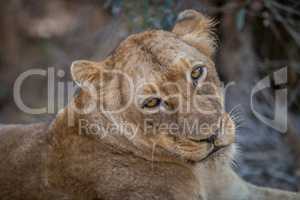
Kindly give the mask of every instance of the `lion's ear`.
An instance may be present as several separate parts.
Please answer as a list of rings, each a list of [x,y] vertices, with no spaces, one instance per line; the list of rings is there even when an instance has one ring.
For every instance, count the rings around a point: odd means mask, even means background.
[[[200,13],[194,10],[186,10],[180,13],[179,14],[176,23],[172,31],[173,32],[179,36],[180,38],[196,48],[208,56],[212,56],[215,51],[216,47],[216,40],[214,36],[213,29],[214,25],[215,25],[214,21]]]
[[[71,74],[73,79],[80,87],[84,85],[85,84],[91,84],[95,82],[97,79],[98,81],[100,76],[101,70],[101,65],[100,63],[84,60],[77,60],[79,61],[74,61],[71,66]]]

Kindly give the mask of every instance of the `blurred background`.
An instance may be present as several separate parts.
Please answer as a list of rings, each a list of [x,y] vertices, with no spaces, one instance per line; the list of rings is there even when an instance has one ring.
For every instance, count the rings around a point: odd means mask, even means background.
[[[221,79],[225,84],[233,81],[237,83],[228,90],[226,97],[226,106],[229,111],[237,105],[234,112],[238,113],[243,122],[238,131],[238,143],[240,153],[236,161],[234,168],[243,178],[258,185],[297,191],[300,187],[300,64],[300,1],[295,0],[180,0],[52,0],[13,0],[0,2],[0,123],[25,123],[49,120],[53,119],[53,114],[31,115],[22,112],[15,104],[13,98],[13,84],[17,77],[23,72],[29,69],[47,69],[52,66],[56,70],[64,70],[65,76],[56,76],[57,82],[65,82],[70,81],[70,75],[69,68],[72,61],[79,59],[88,59],[98,61],[104,58],[117,46],[119,42],[130,34],[149,29],[171,29],[178,13],[182,10],[192,8],[203,12],[219,21],[216,27],[216,33],[219,38],[219,48],[215,58]],[[250,108],[250,96],[251,90],[258,81],[284,67],[288,68],[288,83],[280,86],[273,85],[255,95],[256,102],[255,107],[260,113],[271,118],[274,114],[274,90],[288,88],[288,131],[281,133],[267,126],[255,117]],[[47,106],[47,77],[39,76],[32,76],[26,80],[22,88],[22,97],[26,105],[36,108]]]

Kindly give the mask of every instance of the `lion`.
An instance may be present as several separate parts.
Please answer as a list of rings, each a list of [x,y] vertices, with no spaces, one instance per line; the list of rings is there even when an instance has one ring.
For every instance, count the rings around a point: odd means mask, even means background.
[[[231,168],[235,153],[235,123],[231,115],[224,111],[222,88],[212,59],[216,48],[216,41],[213,31],[214,21],[194,10],[186,10],[180,13],[172,31],[151,30],[129,36],[107,58],[100,62],[81,60],[73,62],[71,68],[72,77],[80,89],[68,106],[58,113],[53,122],[25,125],[4,125],[0,127],[0,193],[1,199],[86,199],[117,200],[121,199],[140,200],[149,199],[186,200],[271,200],[275,199],[300,200],[300,194],[255,186],[241,179]]]

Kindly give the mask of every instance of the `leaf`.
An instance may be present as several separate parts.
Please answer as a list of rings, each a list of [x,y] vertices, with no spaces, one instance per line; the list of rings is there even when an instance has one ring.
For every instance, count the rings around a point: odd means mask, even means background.
[[[242,9],[241,8],[237,14],[236,19],[236,26],[239,31],[243,31],[241,30],[244,28],[246,21],[246,10],[247,9],[243,8]]]

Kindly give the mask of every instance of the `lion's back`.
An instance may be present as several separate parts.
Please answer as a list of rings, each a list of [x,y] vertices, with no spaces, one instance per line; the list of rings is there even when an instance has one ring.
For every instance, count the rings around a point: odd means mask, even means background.
[[[42,167],[42,158],[44,150],[43,150],[46,140],[47,124],[39,123],[40,124],[18,125],[0,125],[0,193],[1,199],[20,199],[30,193],[40,194],[43,189],[38,186],[43,178]]]
[[[7,159],[13,162],[19,162],[23,159],[21,157],[25,155],[35,145],[44,141],[47,129],[47,124],[41,123],[33,124],[24,125],[20,124],[14,125],[0,125],[0,157],[2,161]]]

